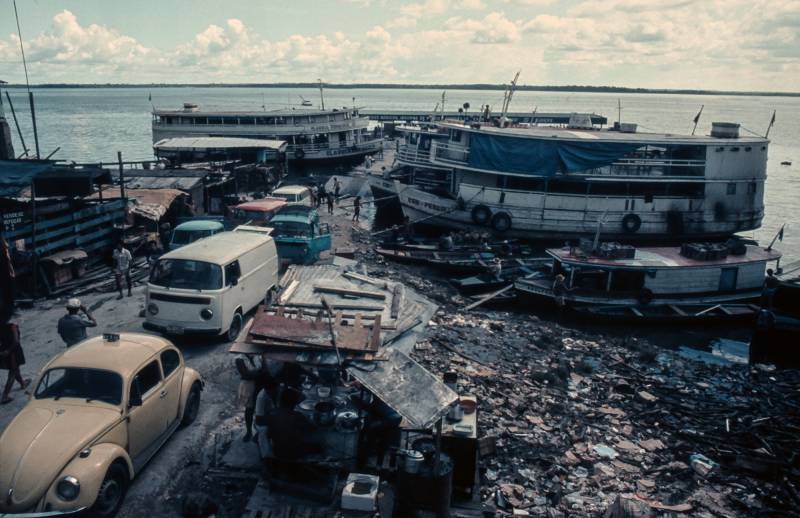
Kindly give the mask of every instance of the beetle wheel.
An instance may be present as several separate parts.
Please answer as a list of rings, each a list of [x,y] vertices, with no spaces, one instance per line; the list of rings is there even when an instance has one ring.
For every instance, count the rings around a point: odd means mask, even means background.
[[[122,504],[127,489],[128,479],[128,475],[126,469],[119,464],[115,463],[110,466],[100,487],[94,504],[91,509],[91,515],[99,517],[112,517],[117,513]]]
[[[188,396],[184,410],[181,425],[185,427],[191,424],[196,418],[199,412],[200,396],[200,389],[198,383],[195,382],[192,387]]]

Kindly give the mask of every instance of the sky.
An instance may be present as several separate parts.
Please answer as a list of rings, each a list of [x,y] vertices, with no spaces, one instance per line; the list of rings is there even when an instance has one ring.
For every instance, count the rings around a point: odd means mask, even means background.
[[[521,69],[520,85],[599,85],[652,88],[681,88],[750,91],[800,91],[800,0],[295,0],[289,1],[253,0],[17,0],[31,83],[113,83],[312,82],[318,80],[341,83],[507,83]],[[0,0],[0,79],[13,83],[25,81],[11,0]]]

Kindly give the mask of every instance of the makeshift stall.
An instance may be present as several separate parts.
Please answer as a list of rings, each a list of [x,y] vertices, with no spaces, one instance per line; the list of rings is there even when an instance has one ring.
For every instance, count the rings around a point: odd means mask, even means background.
[[[240,339],[231,346],[230,353],[259,356],[268,368],[256,411],[256,424],[259,428],[259,449],[267,467],[268,482],[260,483],[248,509],[253,512],[280,509],[289,494],[332,510],[375,511],[380,504],[382,515],[405,516],[411,509],[426,509],[444,517],[449,510],[453,477],[453,460],[441,449],[444,418],[458,402],[458,394],[408,356],[393,347],[381,347],[387,333],[396,334],[399,320],[410,319],[408,303],[398,303],[393,317],[392,307],[396,294],[392,284],[362,276],[357,285],[333,270],[313,267],[295,270],[276,298],[277,306],[259,308]],[[424,453],[411,450],[413,442],[426,437],[433,450]],[[357,303],[348,297],[368,297],[372,302]],[[384,327],[384,313],[393,323],[387,331]],[[314,280],[299,282],[305,275]]]

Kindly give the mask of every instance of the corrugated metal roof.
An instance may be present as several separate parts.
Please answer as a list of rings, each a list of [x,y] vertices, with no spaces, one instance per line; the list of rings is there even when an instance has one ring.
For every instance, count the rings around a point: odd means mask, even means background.
[[[164,151],[189,151],[211,149],[234,149],[245,148],[266,149],[278,151],[284,150],[288,144],[284,141],[280,140],[254,139],[233,137],[175,137],[160,140],[153,145],[154,149]]]
[[[0,162],[0,196],[7,197],[11,197],[19,195],[24,189],[29,188],[34,177],[52,168],[52,162],[48,161],[20,160],[4,160]]]

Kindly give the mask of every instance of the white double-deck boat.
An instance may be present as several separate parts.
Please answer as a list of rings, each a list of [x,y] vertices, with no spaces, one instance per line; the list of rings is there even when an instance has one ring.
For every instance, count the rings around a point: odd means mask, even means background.
[[[182,110],[154,110],[152,122],[153,143],[169,138],[182,137],[233,137],[255,139],[281,140],[288,143],[287,154],[289,160],[333,161],[354,158],[380,151],[382,144],[380,136],[368,128],[369,118],[360,116],[357,108],[322,110],[303,108],[266,111],[201,111],[196,104],[185,103]]]
[[[755,300],[761,295],[767,264],[774,261],[776,271],[781,255],[778,251],[751,245],[738,244],[732,248],[717,244],[639,248],[625,247],[631,253],[621,257],[607,254],[587,253],[575,247],[546,250],[553,260],[549,275],[536,278],[518,279],[514,287],[520,293],[548,298],[555,298],[553,279],[560,274],[564,276],[564,290],[561,294],[567,306],[614,307],[669,307],[679,317],[681,305],[706,305],[710,308],[720,304]],[[698,253],[689,254],[692,249]]]
[[[736,232],[758,228],[763,218],[768,139],[739,136],[738,124],[714,123],[709,136],[680,135],[637,132],[635,124],[622,124],[605,130],[595,127],[590,116],[575,114],[569,125],[559,127],[522,125],[512,127],[489,123],[438,122],[435,129],[406,130],[406,138],[397,155],[399,163],[407,166],[411,173],[404,186],[397,181],[385,188],[394,187],[405,214],[412,221],[459,229],[490,230],[508,237],[569,239],[593,232],[600,220],[604,238],[623,241],[662,240],[682,241],[726,237]]]

